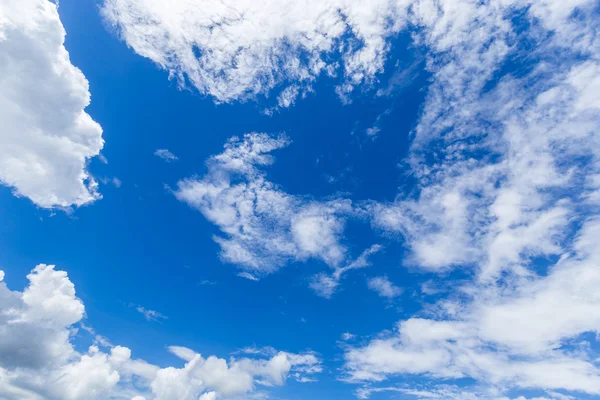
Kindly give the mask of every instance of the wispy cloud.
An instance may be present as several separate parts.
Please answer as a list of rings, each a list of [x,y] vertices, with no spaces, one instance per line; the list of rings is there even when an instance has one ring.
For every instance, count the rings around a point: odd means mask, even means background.
[[[357,268],[366,262],[366,253],[353,262],[348,261],[348,251],[342,243],[345,217],[355,212],[350,202],[343,199],[319,201],[285,193],[266,179],[263,167],[273,164],[274,158],[270,153],[289,144],[288,137],[253,133],[240,138],[233,138],[226,144],[224,152],[208,159],[208,173],[203,177],[186,179],[179,182],[174,196],[198,210],[209,220],[218,226],[222,235],[215,236],[215,240],[221,247],[221,256],[223,260],[240,266],[247,270],[239,275],[247,278],[250,274],[256,279],[281,267],[292,261],[302,261],[312,258],[318,259],[337,271],[335,281],[348,269]],[[370,254],[378,247],[373,247]]]
[[[244,357],[219,358],[213,355],[205,357],[189,348],[169,345],[166,350],[179,359],[176,366],[159,367],[138,358],[133,358],[131,349],[118,345],[111,345],[108,339],[98,335],[89,325],[81,323],[86,313],[84,305],[75,295],[75,288],[65,272],[43,263],[28,274],[29,285],[22,291],[10,291],[4,284],[0,284],[0,306],[5,309],[10,306],[11,313],[4,313],[0,321],[0,354],[12,354],[15,348],[20,349],[19,357],[0,357],[0,370],[3,374],[1,391],[3,398],[14,399],[30,398],[61,399],[123,398],[134,399],[146,398],[149,394],[158,399],[170,399],[172,393],[183,393],[185,399],[248,398],[264,394],[255,389],[258,381],[266,388],[284,385],[288,379],[304,382],[313,381],[322,370],[321,361],[314,352],[292,353],[272,349],[246,353]],[[80,327],[94,337],[95,344],[82,353],[74,349],[76,327]],[[156,319],[157,313],[138,306],[141,313]]]
[[[178,157],[171,152],[167,149],[157,149],[154,153],[154,155],[166,161],[167,162],[172,162],[178,160]]]
[[[369,279],[367,282],[369,289],[370,289],[378,293],[379,296],[391,299],[399,296],[402,294],[402,290],[398,287],[393,284],[386,276],[380,276]]]
[[[597,357],[580,335],[600,329],[595,311],[598,301],[591,288],[600,278],[594,267],[600,258],[591,238],[600,234],[596,208],[588,203],[600,189],[595,180],[600,170],[599,135],[600,107],[598,41],[588,29],[600,16],[590,11],[593,2],[570,3],[547,1],[531,4],[507,2],[508,7],[485,2],[443,1],[433,14],[422,15],[423,39],[428,48],[427,60],[432,79],[407,162],[410,173],[419,181],[415,194],[401,194],[396,201],[385,204],[370,203],[374,225],[389,235],[400,235],[411,250],[406,264],[438,273],[459,267],[474,277],[447,289],[451,293],[422,314],[400,321],[393,333],[384,333],[367,344],[346,349],[346,379],[369,384],[358,394],[366,398],[373,392],[393,390],[423,398],[496,398],[465,388],[418,390],[407,387],[372,387],[376,383],[407,375],[422,375],[432,385],[448,379],[468,377],[498,394],[514,388],[535,388],[546,391],[559,390],[596,395],[600,393],[600,370],[593,360]],[[519,62],[524,52],[539,65],[518,75],[497,76],[505,62]],[[517,6],[533,22],[526,31],[517,32],[510,17]],[[539,41],[533,49],[520,47],[532,40]],[[416,14],[433,11],[423,7],[414,9]]]
[[[147,309],[141,306],[137,306],[136,311],[142,314],[147,321],[157,321],[165,319],[168,317],[164,315],[157,311],[149,309]]]
[[[247,272],[241,272],[237,274],[237,276],[242,278],[254,281],[259,281],[259,278]]]

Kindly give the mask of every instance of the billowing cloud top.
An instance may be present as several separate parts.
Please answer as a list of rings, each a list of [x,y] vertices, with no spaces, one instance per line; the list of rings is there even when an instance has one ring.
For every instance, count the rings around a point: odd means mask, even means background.
[[[59,17],[56,5],[46,0],[7,0],[0,4],[0,116],[0,182],[13,188],[16,195],[27,197],[37,205],[44,208],[78,206],[92,202],[99,198],[95,182],[86,169],[88,159],[98,155],[103,146],[102,129],[84,110],[90,102],[88,82],[82,72],[71,64],[68,53],[64,46],[65,32]]]
[[[54,266],[39,264],[28,276],[29,284],[22,292],[9,290],[4,282],[0,282],[0,398],[73,400],[88,399],[149,399],[160,400],[183,399],[232,399],[257,392],[256,387],[282,386],[290,375],[301,381],[321,371],[320,360],[311,352],[296,354],[269,349],[267,353],[259,352],[255,358],[224,359],[213,356],[204,357],[190,349],[172,345],[167,349],[186,364],[182,368],[170,367],[162,368],[131,357],[131,350],[122,346],[114,346],[105,338],[95,334],[93,328],[80,324],[96,341],[85,354],[75,351],[73,344],[77,324],[83,321],[85,308],[81,300],[76,297],[75,288],[65,272],[56,270]]]

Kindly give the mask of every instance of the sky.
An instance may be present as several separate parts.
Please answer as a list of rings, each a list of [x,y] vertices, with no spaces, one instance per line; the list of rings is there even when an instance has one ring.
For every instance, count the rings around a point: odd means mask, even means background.
[[[600,55],[600,3],[596,0],[303,0],[60,0],[0,0],[0,399],[259,400],[403,399],[566,400],[600,398]]]

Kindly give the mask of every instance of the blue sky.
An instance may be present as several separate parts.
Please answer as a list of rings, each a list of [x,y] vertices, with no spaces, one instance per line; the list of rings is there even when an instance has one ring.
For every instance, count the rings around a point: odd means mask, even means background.
[[[360,2],[333,0],[315,2],[174,0],[170,6],[150,0],[61,1],[59,7],[47,0],[9,0],[0,7],[0,70],[5,93],[0,95],[0,184],[0,398],[5,399],[391,399],[592,399],[600,395],[597,334],[600,330],[598,211],[600,203],[600,50],[597,1],[511,0],[500,2],[412,0]]]

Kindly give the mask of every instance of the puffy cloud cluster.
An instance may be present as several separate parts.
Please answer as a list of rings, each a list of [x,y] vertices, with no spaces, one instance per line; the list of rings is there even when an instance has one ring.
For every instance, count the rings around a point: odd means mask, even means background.
[[[76,296],[74,286],[63,271],[56,271],[53,266],[40,264],[28,276],[29,284],[23,292],[9,290],[4,282],[0,282],[0,397],[4,399],[94,399],[98,398],[167,400],[174,399],[232,399],[247,395],[256,390],[257,385],[266,386],[283,385],[289,375],[300,381],[308,381],[310,376],[321,371],[320,362],[313,353],[296,354],[274,351],[267,357],[243,358],[226,360],[214,356],[204,357],[188,348],[169,346],[168,350],[186,363],[183,367],[159,367],[138,359],[132,359],[130,349],[120,346],[112,346],[105,338],[95,335],[95,342],[86,353],[81,353],[74,348],[72,341],[77,332],[76,324],[82,320],[85,310],[83,303]],[[83,326],[90,333],[95,334],[92,328]],[[99,346],[109,349],[104,352]]]
[[[15,195],[27,197],[37,205],[44,208],[78,206],[92,202],[100,197],[96,190],[97,185],[86,169],[87,160],[99,154],[103,146],[102,129],[84,110],[90,102],[88,82],[82,72],[71,64],[68,53],[64,46],[65,32],[57,11],[57,5],[47,0],[6,0],[0,6],[0,120],[0,182],[14,190]]]

